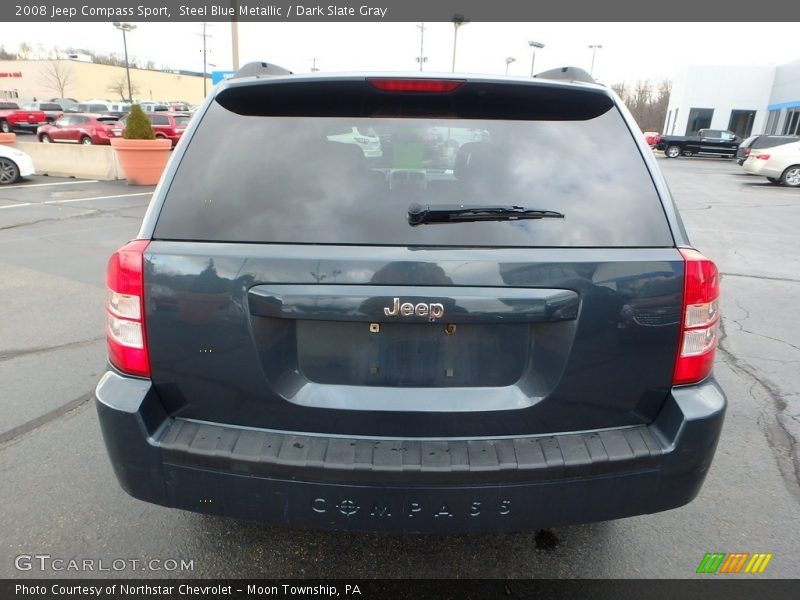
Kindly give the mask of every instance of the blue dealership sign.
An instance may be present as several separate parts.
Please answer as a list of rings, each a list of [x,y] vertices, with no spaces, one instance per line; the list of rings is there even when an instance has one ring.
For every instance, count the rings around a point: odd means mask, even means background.
[[[225,79],[229,78],[234,75],[237,71],[212,71],[211,76],[212,80],[212,84],[215,85],[219,83]]]

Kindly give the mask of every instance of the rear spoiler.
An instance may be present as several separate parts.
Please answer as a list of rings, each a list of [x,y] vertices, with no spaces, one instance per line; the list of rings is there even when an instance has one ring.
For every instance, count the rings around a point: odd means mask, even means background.
[[[564,81],[589,83],[596,84],[596,80],[587,72],[583,69],[575,67],[567,66],[550,70],[539,73],[534,76],[536,78],[554,80],[560,80]]]
[[[257,61],[248,63],[239,69],[230,79],[248,77],[275,76],[290,75],[292,72],[282,67],[264,62]]]

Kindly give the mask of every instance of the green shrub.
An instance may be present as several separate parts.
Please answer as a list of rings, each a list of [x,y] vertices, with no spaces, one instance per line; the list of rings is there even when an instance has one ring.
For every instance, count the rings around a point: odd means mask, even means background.
[[[147,140],[151,140],[155,139],[155,134],[150,121],[139,105],[133,105],[126,121],[126,125],[123,136],[126,139]]]

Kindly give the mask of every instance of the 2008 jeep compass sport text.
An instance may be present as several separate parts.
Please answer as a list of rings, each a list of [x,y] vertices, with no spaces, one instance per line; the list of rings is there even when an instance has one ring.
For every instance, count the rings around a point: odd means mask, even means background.
[[[408,532],[510,531],[618,518],[675,508],[693,500],[707,474],[722,426],[726,400],[711,373],[719,326],[719,286],[716,266],[691,246],[660,170],[627,110],[613,93],[575,69],[564,69],[528,79],[485,76],[278,74],[263,64],[264,75],[240,75],[219,85],[195,117],[153,196],[138,237],[112,254],[108,270],[107,334],[110,366],[97,387],[97,410],[111,462],[122,487],[135,498],[176,508],[311,528]]]

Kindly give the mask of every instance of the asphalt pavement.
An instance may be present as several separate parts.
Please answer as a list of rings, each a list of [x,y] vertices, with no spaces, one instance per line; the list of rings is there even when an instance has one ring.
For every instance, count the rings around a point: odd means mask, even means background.
[[[716,457],[700,496],[686,507],[663,513],[598,524],[494,536],[386,536],[290,530],[156,507],[128,497],[119,487],[109,466],[90,397],[104,366],[103,313],[105,264],[110,252],[136,234],[153,188],[128,187],[122,182],[89,182],[38,176],[14,186],[0,188],[0,572],[0,577],[376,577],[692,577],[705,552],[765,552],[775,554],[762,577],[797,577],[800,552],[800,374],[800,326],[796,317],[800,290],[800,191],[769,185],[765,179],[747,176],[731,161],[693,158],[659,159],[696,247],[716,260],[723,274],[723,338],[715,373],[731,402]],[[95,568],[125,559],[124,569],[103,571],[57,571],[51,567],[20,570],[14,565],[19,555],[48,555],[52,558],[92,560]]]

